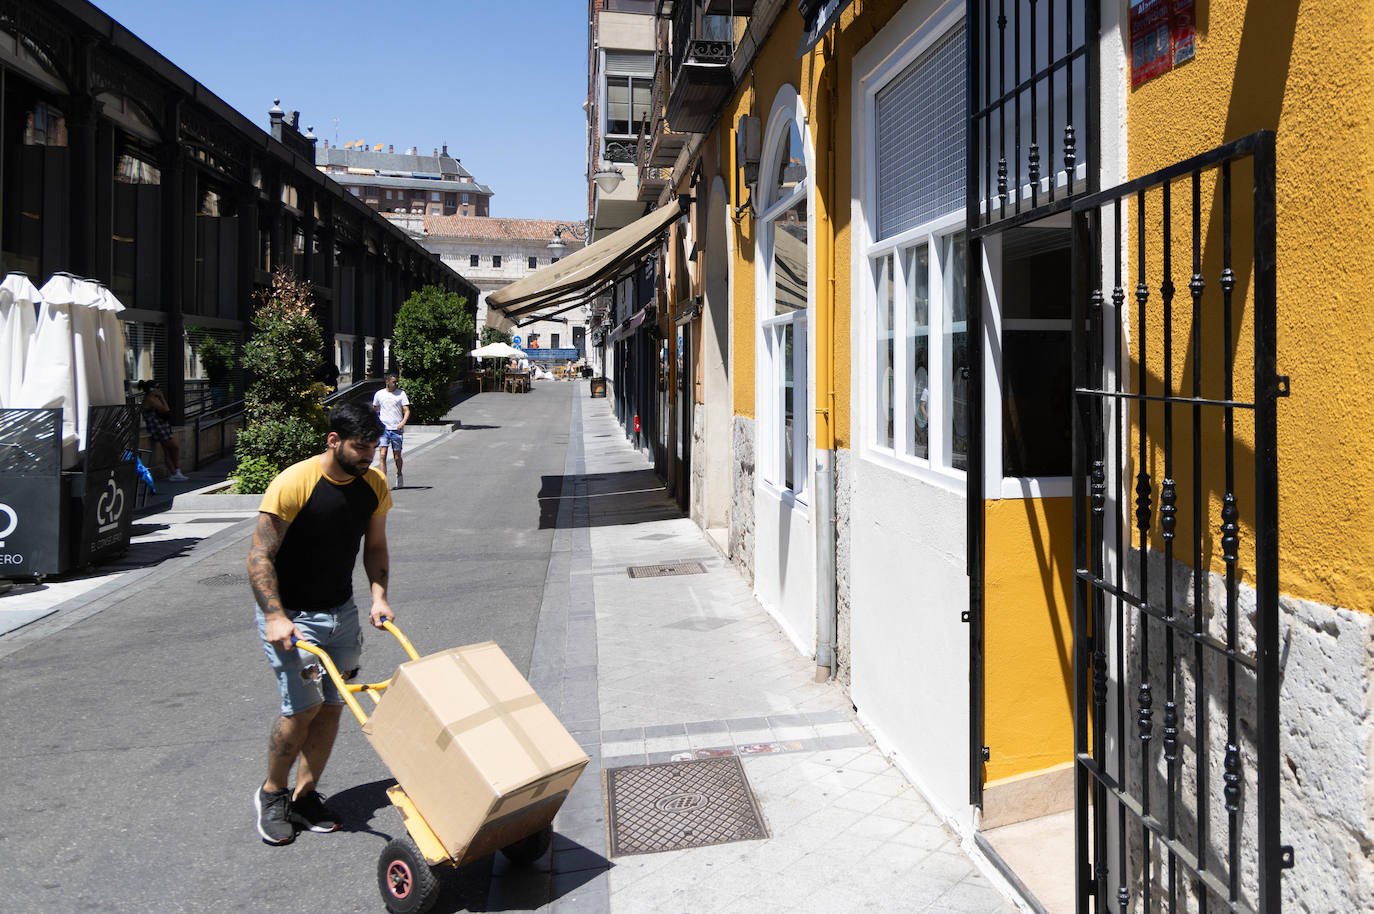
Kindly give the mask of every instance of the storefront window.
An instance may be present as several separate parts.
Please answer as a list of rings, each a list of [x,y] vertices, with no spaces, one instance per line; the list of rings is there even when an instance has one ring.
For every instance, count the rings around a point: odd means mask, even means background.
[[[127,139],[121,146],[114,165],[112,188],[110,289],[121,302],[130,307],[156,309],[160,307],[161,187],[161,172],[151,161],[150,151]]]

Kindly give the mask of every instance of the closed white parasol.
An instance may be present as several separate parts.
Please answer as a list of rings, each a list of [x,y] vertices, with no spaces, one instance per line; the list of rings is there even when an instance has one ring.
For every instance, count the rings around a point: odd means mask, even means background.
[[[26,366],[27,354],[32,342],[36,326],[36,306],[41,300],[41,294],[24,273],[9,273],[0,283],[0,407],[16,407],[21,405],[18,401],[21,394]]]

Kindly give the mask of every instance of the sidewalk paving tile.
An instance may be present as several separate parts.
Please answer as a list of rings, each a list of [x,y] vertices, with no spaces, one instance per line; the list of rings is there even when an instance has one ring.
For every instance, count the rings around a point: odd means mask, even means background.
[[[573,410],[563,496],[545,593],[548,619],[541,622],[534,656],[556,668],[548,681],[571,732],[590,754],[600,754],[562,806],[541,909],[567,914],[757,910],[821,911],[938,911],[999,912],[1012,910],[965,856],[925,802],[870,741],[839,685],[814,681],[814,661],[800,654],[756,599],[748,582],[688,518],[664,516],[649,492],[650,520],[583,496],[598,489],[596,474],[638,472],[649,489],[656,485],[645,457],[628,444],[605,401],[577,400]],[[601,771],[719,754],[739,754],[768,829],[767,839],[606,860],[606,814]],[[514,910],[538,900],[503,876],[494,879],[487,910]],[[699,560],[705,573],[646,579],[629,579],[627,566]]]

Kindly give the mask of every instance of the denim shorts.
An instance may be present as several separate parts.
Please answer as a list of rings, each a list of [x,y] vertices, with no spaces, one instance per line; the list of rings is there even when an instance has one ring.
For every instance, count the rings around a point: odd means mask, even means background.
[[[299,649],[282,651],[265,640],[266,619],[259,606],[257,610],[257,627],[268,659],[276,675],[281,696],[281,715],[291,716],[321,704],[344,705],[344,698],[316,655]],[[356,605],[351,599],[333,610],[316,612],[287,611],[287,615],[305,636],[305,640],[322,648],[330,657],[341,674],[350,679],[359,667],[363,638]]]
[[[403,444],[403,431],[398,429],[384,429],[377,443],[377,448],[390,448],[395,451],[401,451]]]

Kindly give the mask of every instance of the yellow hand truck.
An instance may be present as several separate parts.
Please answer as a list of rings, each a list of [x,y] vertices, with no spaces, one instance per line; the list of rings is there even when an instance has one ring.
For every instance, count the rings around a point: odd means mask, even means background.
[[[452,858],[409,796],[398,783],[387,789],[388,798],[398,810],[408,834],[389,840],[379,857],[377,868],[378,886],[387,910],[399,914],[416,914],[430,910],[440,894],[440,871],[472,861]],[[314,655],[319,659],[361,726],[369,719],[355,695],[362,693],[371,698],[375,707],[391,684],[391,679],[373,683],[351,683],[345,680],[326,651],[311,643],[296,640],[292,646]],[[528,865],[542,857],[552,843],[552,826],[549,825],[502,848],[501,853],[516,865]],[[406,636],[391,621],[384,621],[382,626],[396,638],[410,659],[417,660],[420,656]]]

